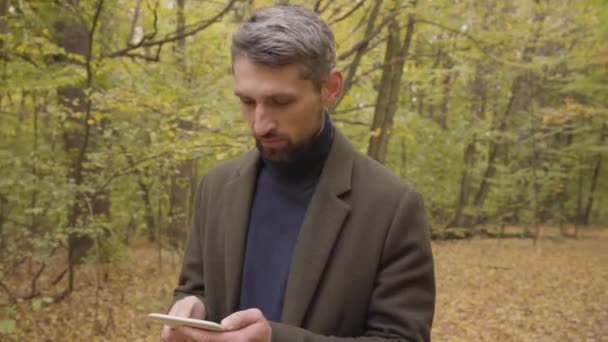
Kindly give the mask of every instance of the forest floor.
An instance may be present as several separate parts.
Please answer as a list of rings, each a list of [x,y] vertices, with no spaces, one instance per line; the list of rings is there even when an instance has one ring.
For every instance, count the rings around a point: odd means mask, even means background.
[[[549,234],[538,241],[535,247],[530,239],[475,239],[463,241],[439,241],[433,243],[436,265],[437,287],[437,304],[432,341],[608,341],[608,231],[585,231],[578,239],[562,239],[553,237]],[[0,335],[1,341],[159,341],[160,326],[147,320],[146,313],[163,311],[169,300],[179,272],[179,257],[164,255],[162,270],[158,266],[158,253],[151,245],[132,246],[126,260],[120,264],[98,266],[85,264],[78,269],[75,292],[60,303],[48,305],[19,304],[3,314],[0,319],[16,319],[16,331],[10,335]]]

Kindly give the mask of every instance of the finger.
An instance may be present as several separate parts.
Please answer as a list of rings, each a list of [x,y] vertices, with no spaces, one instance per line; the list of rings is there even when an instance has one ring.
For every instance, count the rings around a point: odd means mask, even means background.
[[[238,330],[248,326],[256,323],[264,319],[262,312],[258,309],[247,309],[249,310],[240,311],[236,312],[222,320],[221,325],[225,327],[228,330]]]
[[[205,319],[206,317],[206,310],[204,305],[198,298],[194,297],[193,300],[195,302],[191,308],[190,315],[190,317],[200,319]]]
[[[180,302],[179,301],[174,304],[169,312],[169,315],[176,316],[185,317],[189,317],[189,316],[191,309],[189,305],[186,304],[188,303]]]
[[[195,296],[188,296],[176,302],[169,311],[169,315],[184,317],[188,317],[200,319],[204,319],[206,315],[205,305]]]
[[[177,337],[179,341],[194,341],[217,342],[224,342],[235,341],[224,333],[211,331],[184,326],[175,329],[171,331],[172,336]]]
[[[176,333],[176,329],[166,325],[163,328],[161,336],[161,341],[164,342],[182,342],[186,341],[183,336],[179,333]]]
[[[165,342],[169,341],[170,333],[170,327],[164,325],[161,333],[161,341]]]

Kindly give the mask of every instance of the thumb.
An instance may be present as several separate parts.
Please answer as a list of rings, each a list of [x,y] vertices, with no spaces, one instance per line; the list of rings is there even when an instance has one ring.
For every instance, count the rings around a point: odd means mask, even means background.
[[[234,313],[225,318],[221,321],[221,325],[225,327],[228,330],[239,330],[256,323],[265,319],[262,313],[259,309],[247,309],[249,310],[239,311]]]

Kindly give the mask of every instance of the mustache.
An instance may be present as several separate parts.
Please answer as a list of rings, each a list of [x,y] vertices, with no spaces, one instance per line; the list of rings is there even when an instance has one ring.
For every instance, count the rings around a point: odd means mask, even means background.
[[[263,135],[254,135],[254,136],[256,140],[265,139],[272,139],[277,138],[286,139],[288,138],[287,135],[279,133],[280,132],[275,131],[271,131]]]

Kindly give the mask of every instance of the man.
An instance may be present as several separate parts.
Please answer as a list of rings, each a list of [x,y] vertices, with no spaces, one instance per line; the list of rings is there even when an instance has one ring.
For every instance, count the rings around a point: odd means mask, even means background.
[[[162,336],[164,341],[351,341],[428,341],[434,312],[435,290],[433,263],[422,198],[417,191],[373,160],[358,152],[336,128],[327,113],[341,93],[343,77],[335,68],[335,48],[333,35],[328,27],[316,14],[301,7],[284,5],[257,11],[233,36],[232,57],[236,96],[240,99],[242,112],[252,131],[258,148],[217,166],[203,177],[196,194],[193,228],[190,232],[178,285],[169,314],[221,322],[228,331],[219,333],[185,327],[174,329],[164,327]]]

